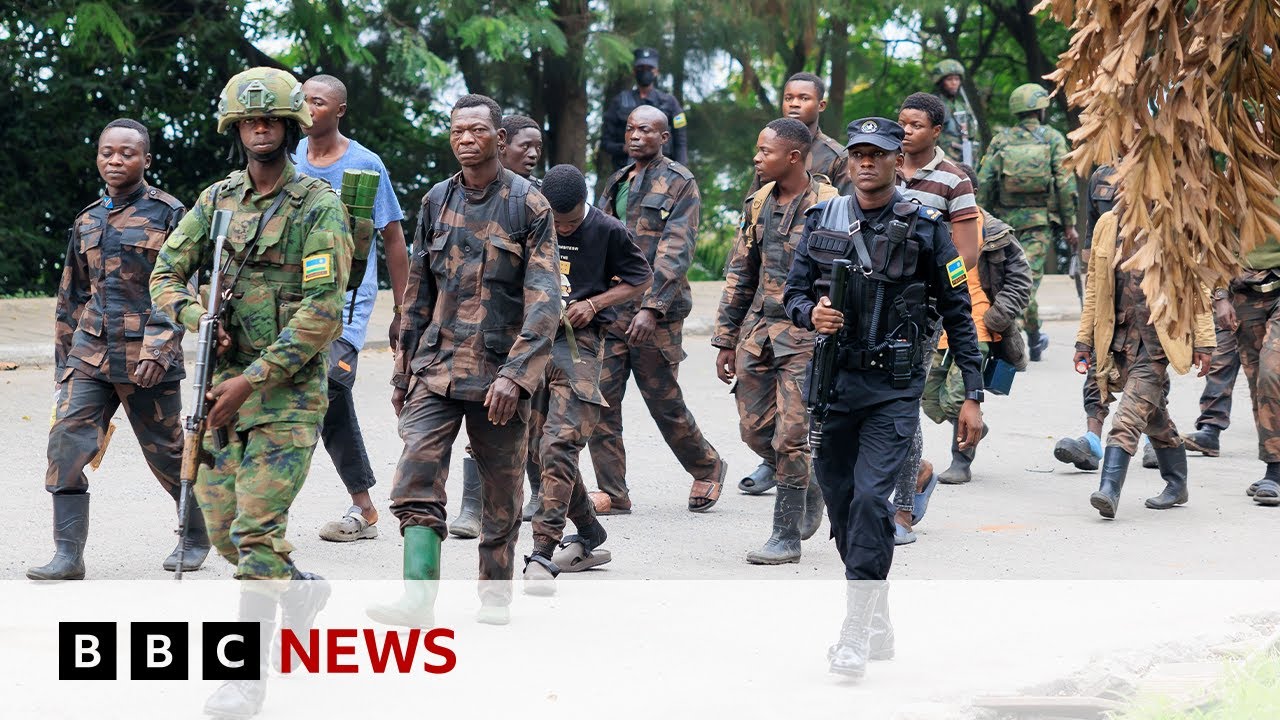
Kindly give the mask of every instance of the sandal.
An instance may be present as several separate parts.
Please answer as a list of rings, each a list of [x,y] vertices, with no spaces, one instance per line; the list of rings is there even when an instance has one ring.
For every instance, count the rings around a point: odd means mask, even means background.
[[[899,523],[895,523],[895,528],[894,545],[901,545],[910,544],[916,542],[917,538],[916,534],[911,530]]]
[[[738,484],[738,488],[742,493],[750,495],[761,495],[776,486],[775,469],[765,463],[761,463],[751,474],[742,478]]]
[[[592,491],[588,493],[596,515],[615,515],[630,514],[632,511],[630,501],[614,500],[606,493],[602,491]]]
[[[559,568],[560,572],[579,572],[611,562],[611,554],[609,550],[598,549],[588,550],[586,540],[581,536],[576,534],[565,537],[559,545],[559,549],[553,556],[551,561]]]
[[[362,539],[373,539],[379,535],[376,524],[371,524],[363,517],[361,509],[356,506],[351,506],[341,520],[327,522],[319,531],[320,538],[327,541],[336,542],[349,542]]]
[[[1258,483],[1257,488],[1253,497],[1254,501],[1260,505],[1269,507],[1280,506],[1280,485],[1274,481],[1269,479],[1263,479]]]
[[[1249,485],[1246,491],[1246,495],[1250,497],[1254,497],[1257,491],[1259,485],[1261,484],[1262,480],[1259,480],[1254,482]]]
[[[937,473],[933,473],[925,487],[921,492],[915,493],[913,500],[913,509],[912,520],[913,526],[918,525],[925,515],[931,497],[939,481]]]
[[[715,505],[720,496],[727,473],[727,464],[721,460],[717,480],[703,479],[693,480],[688,501],[688,509],[692,512],[705,512]]]

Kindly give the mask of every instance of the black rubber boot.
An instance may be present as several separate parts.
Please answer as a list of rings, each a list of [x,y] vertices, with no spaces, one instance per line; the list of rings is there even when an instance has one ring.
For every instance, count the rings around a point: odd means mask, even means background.
[[[203,712],[214,717],[241,720],[254,717],[261,711],[265,698],[268,673],[267,656],[275,633],[277,602],[274,596],[254,591],[242,590],[240,598],[240,621],[259,623],[260,644],[258,661],[260,669],[259,680],[234,680],[225,682],[207,699]]]
[[[522,510],[522,522],[531,522],[534,516],[540,508],[541,470],[537,464],[531,462],[526,464],[526,472],[530,488],[530,493],[529,498]]]
[[[837,644],[829,650],[830,672],[858,679],[865,675],[866,666],[871,654],[870,641],[873,619],[883,584],[872,581],[850,581],[848,585],[846,615]]]
[[[751,474],[742,478],[738,483],[738,487],[741,492],[751,495],[760,495],[776,487],[776,480],[775,469],[763,461]]]
[[[881,589],[875,608],[872,620],[869,642],[869,658],[873,661],[893,660],[895,653],[895,637],[888,606],[889,586],[887,581]]]
[[[1187,448],[1192,451],[1199,452],[1208,457],[1220,457],[1220,441],[1219,436],[1221,429],[1212,426],[1199,427],[1195,433],[1187,435],[1183,438]]]
[[[1093,507],[1098,510],[1102,517],[1109,519],[1114,519],[1116,514],[1120,495],[1124,484],[1131,456],[1118,446],[1109,446],[1105,448],[1099,490],[1091,495],[1090,502]]]
[[[483,488],[476,463],[474,459],[468,457],[463,459],[463,495],[461,509],[457,518],[449,527],[449,531],[453,536],[463,539],[473,539],[479,536],[481,528],[481,514],[483,502]]]
[[[1147,469],[1159,469],[1159,462],[1154,449],[1149,440],[1147,440],[1144,445],[1142,461],[1142,466]]]
[[[201,567],[210,550],[210,543],[203,514],[194,498],[188,498],[188,530],[185,539],[179,537],[178,544],[162,564],[163,569],[170,572],[176,571],[180,547],[185,544],[185,551],[182,558],[184,572],[195,571]],[[181,518],[179,518],[179,529],[181,526]],[[179,502],[175,497],[175,503]]]
[[[290,629],[297,637],[303,637],[314,625],[316,617],[325,606],[332,592],[331,584],[318,574],[300,571],[295,568],[289,586],[280,599],[282,613],[282,629]],[[281,655],[277,637],[272,647],[271,658],[272,665],[277,671],[281,670]]]
[[[820,527],[825,508],[824,499],[816,478],[811,474],[809,483],[805,496],[805,508],[804,515],[801,525],[801,540],[807,540],[814,536]]]
[[[1089,442],[1085,437],[1075,438],[1068,438],[1059,440],[1054,449],[1054,457],[1061,462],[1074,465],[1077,469],[1090,471],[1099,469],[1099,458],[1094,455]]]
[[[747,555],[747,562],[754,564],[772,565],[798,562],[801,554],[801,537],[800,524],[805,512],[806,489],[777,486],[773,516],[773,530],[771,536],[760,550],[751,551]]]
[[[952,421],[952,440],[951,449],[952,461],[950,467],[938,475],[939,482],[950,485],[969,483],[972,479],[971,464],[976,454],[976,448],[970,448],[960,451],[957,440],[958,428],[957,422]]]
[[[53,494],[53,533],[55,544],[55,555],[46,565],[29,568],[26,573],[27,578],[35,580],[81,580],[85,575],[83,553],[87,538],[89,503],[89,493],[76,494]]]
[[[1144,502],[1147,508],[1162,510],[1186,503],[1189,499],[1188,490],[1188,471],[1186,450],[1184,446],[1173,448],[1158,448],[1154,450],[1158,460],[1161,475],[1167,486],[1160,495],[1148,499]]]

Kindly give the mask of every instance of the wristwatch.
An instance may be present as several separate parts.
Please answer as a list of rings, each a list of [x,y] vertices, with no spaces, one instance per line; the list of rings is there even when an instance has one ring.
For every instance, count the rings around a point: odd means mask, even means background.
[[[401,315],[402,313],[402,306],[396,304],[393,308],[393,314],[396,315]]]
[[[983,390],[972,390],[967,392],[964,396],[966,400],[972,400],[979,403],[983,403],[985,399],[985,394]]]
[[[1215,287],[1212,292],[1212,299],[1216,301],[1221,300],[1225,300],[1227,297],[1227,288],[1223,287]]]

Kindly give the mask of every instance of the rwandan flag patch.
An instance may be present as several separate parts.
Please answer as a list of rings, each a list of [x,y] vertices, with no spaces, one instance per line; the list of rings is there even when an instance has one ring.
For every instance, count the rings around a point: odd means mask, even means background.
[[[324,279],[330,277],[332,273],[331,268],[331,254],[326,253],[309,257],[303,260],[303,281],[307,282]]]
[[[966,273],[962,258],[957,257],[946,265],[946,268],[951,287],[956,287],[965,282]]]

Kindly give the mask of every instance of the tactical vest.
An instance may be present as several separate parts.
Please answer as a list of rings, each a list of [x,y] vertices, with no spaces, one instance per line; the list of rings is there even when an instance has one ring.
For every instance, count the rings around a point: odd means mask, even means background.
[[[820,228],[809,235],[807,254],[822,267],[822,276],[817,284],[819,295],[829,294],[832,263],[839,258],[853,263],[844,301],[844,326],[839,335],[841,367],[851,371],[882,370],[890,373],[892,386],[897,390],[909,386],[913,368],[923,360],[922,348],[929,335],[929,312],[926,283],[917,278],[920,259],[925,248],[915,232],[921,206],[910,202],[895,202],[890,220],[881,227],[867,218],[851,196],[843,196],[813,209],[821,208]]]
[[[1029,131],[1033,138],[1031,142],[1010,143],[1000,148],[1000,204],[1007,207],[1042,207],[1047,205],[1054,181],[1051,158],[1051,147],[1045,127],[1041,126]]]
[[[235,172],[227,182],[218,184],[214,191],[214,208],[233,212],[220,267],[224,268],[224,283],[234,281],[227,317],[227,330],[234,342],[233,363],[246,365],[256,360],[262,350],[271,345],[299,308],[303,298],[302,277],[303,245],[287,241],[292,223],[303,221],[306,201],[313,192],[333,192],[324,180],[301,175],[285,185],[270,208],[264,212],[243,205],[230,187],[238,185]]]
[[[1096,181],[1090,189],[1090,199],[1095,208],[1098,215],[1108,212],[1113,210],[1117,199],[1117,189],[1115,185],[1115,169],[1105,172],[1099,169]]]

